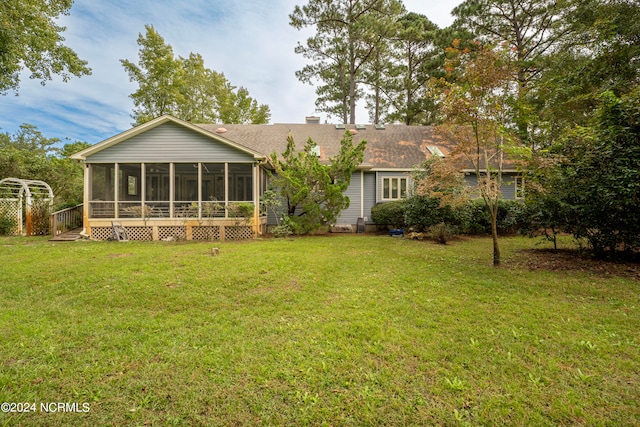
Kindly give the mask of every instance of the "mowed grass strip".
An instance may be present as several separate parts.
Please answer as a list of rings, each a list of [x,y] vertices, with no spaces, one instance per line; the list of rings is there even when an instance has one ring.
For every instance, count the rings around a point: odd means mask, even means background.
[[[460,240],[446,246],[379,236],[334,236],[290,239],[271,239],[237,243],[93,242],[51,243],[39,238],[0,238],[0,402],[73,402],[90,404],[89,412],[26,413],[0,413],[0,425],[346,425],[640,425],[640,286],[633,278],[577,271],[531,271],[518,261],[538,242],[520,238],[501,239],[506,266],[496,269],[491,266],[491,241],[484,238]],[[209,256],[212,246],[220,247],[220,256]]]

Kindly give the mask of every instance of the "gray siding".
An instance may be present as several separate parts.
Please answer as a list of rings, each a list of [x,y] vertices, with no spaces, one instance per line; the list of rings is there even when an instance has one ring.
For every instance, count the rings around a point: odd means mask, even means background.
[[[348,208],[342,211],[337,220],[337,224],[356,224],[361,212],[361,176],[360,171],[357,171],[352,174],[350,184],[344,194],[350,198],[350,204]]]
[[[511,174],[503,174],[503,180],[501,188],[502,195],[503,199],[510,200],[515,200],[515,175]],[[468,186],[477,186],[477,180],[475,174],[464,175],[465,181]]]
[[[224,143],[220,142],[175,123],[165,123],[90,156],[85,160],[89,163],[106,163],[119,162],[123,163],[156,162],[254,162],[253,156]]]
[[[372,207],[376,205],[376,173],[365,173],[364,178],[364,216],[368,219],[368,223],[373,223],[371,220],[371,211]]]

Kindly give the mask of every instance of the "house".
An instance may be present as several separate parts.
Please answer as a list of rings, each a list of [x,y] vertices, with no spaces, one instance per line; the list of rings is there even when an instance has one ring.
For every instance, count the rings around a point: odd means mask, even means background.
[[[355,225],[360,217],[370,225],[371,209],[376,204],[399,199],[405,196],[411,187],[410,171],[432,156],[445,155],[453,148],[435,134],[433,127],[396,125],[275,124],[269,125],[228,125],[194,124],[166,115],[121,133],[71,156],[84,164],[84,232],[95,239],[109,239],[112,235],[112,222],[122,223],[131,239],[144,240],[169,238],[198,240],[250,238],[265,233],[270,220],[260,208],[259,198],[268,188],[269,155],[274,152],[282,153],[286,147],[287,137],[290,133],[300,149],[309,137],[318,144],[320,161],[327,160],[338,152],[345,131],[352,133],[355,142],[365,139],[367,144],[364,160],[354,173],[346,193],[350,198],[350,206],[342,212],[338,223]],[[505,179],[504,193],[506,198],[514,198],[516,193],[512,175]]]

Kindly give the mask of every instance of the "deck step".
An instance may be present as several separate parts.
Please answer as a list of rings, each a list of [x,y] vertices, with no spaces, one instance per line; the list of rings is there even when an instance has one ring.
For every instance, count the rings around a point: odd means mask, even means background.
[[[73,230],[68,231],[64,233],[62,233],[49,239],[49,241],[74,241],[78,240],[82,237],[81,233],[83,229],[81,227]]]

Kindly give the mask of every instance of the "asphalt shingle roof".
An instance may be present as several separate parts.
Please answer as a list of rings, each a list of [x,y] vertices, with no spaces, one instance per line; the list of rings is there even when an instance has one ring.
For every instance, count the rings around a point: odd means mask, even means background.
[[[272,124],[266,125],[196,124],[196,126],[241,145],[266,155],[276,152],[280,154],[285,150],[288,135],[292,133],[297,149],[301,149],[310,137],[320,148],[321,160],[327,160],[339,151],[341,140],[346,130],[358,130],[353,136],[354,144],[364,139],[368,142],[363,163],[375,168],[411,169],[433,156],[428,146],[436,146],[446,156],[452,148],[446,141],[436,134],[435,128],[427,126],[386,125],[384,129],[378,129],[373,125],[366,125],[364,129],[358,128],[354,125],[346,125],[346,129],[339,129],[333,124]],[[226,132],[216,132],[220,128],[225,128]]]

